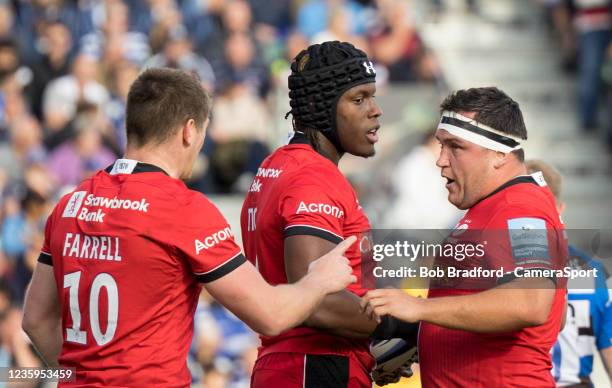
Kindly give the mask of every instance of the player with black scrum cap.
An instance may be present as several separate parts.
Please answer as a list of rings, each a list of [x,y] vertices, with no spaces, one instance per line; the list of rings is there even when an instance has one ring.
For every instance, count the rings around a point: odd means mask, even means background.
[[[376,101],[375,68],[364,52],[347,43],[335,41],[312,45],[298,54],[291,66],[292,73],[289,77],[289,94],[295,134],[289,144],[278,149],[262,163],[243,205],[241,223],[244,247],[248,257],[255,261],[265,279],[274,284],[293,283],[305,275],[310,262],[349,236],[356,235],[362,243],[369,238],[370,225],[353,189],[338,167],[338,162],[345,153],[367,158],[374,155],[382,112]],[[274,337],[262,337],[262,344],[252,377],[252,387],[372,387],[371,374],[374,364],[369,347],[371,338],[416,337],[416,325],[398,324],[398,320],[385,317],[380,324],[362,314],[359,305],[360,297],[368,290],[364,287],[361,266],[369,252],[363,244],[356,244],[346,252],[359,282],[325,299],[320,308],[301,326]]]

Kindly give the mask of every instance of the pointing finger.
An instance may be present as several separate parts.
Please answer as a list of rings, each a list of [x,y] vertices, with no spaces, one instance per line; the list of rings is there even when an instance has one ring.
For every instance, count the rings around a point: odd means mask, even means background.
[[[345,251],[357,240],[357,236],[351,236],[339,243],[332,251],[335,254],[344,255]]]

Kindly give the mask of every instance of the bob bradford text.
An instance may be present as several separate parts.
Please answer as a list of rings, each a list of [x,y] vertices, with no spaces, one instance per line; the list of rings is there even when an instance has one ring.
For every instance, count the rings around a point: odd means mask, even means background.
[[[518,278],[521,277],[528,278],[532,277],[553,278],[567,278],[571,279],[580,278],[593,278],[598,276],[598,270],[594,268],[592,269],[577,269],[569,267],[565,267],[560,269],[542,268],[528,268],[522,267],[491,269],[480,267],[474,267],[470,269],[461,269],[450,266],[445,268],[439,267],[434,268],[420,267],[414,268],[403,266],[402,267],[391,269],[386,269],[382,267],[377,267],[373,269],[373,275],[377,278],[498,278],[500,279],[509,274],[511,274]]]

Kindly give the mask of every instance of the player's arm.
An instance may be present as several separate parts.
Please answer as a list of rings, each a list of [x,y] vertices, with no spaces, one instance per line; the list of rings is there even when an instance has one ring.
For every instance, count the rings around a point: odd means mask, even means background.
[[[284,247],[283,258],[288,283],[295,283],[304,277],[311,262],[328,251],[341,239],[343,218],[324,214],[320,212],[299,212],[300,207],[303,202],[331,204],[347,213],[355,205],[353,200],[345,202],[341,201],[345,196],[329,188],[327,181],[328,177],[324,171],[315,170],[303,176],[285,189],[278,205],[284,228]],[[378,323],[361,313],[359,307],[359,297],[347,290],[342,290],[326,296],[313,314],[304,321],[304,325],[327,331],[336,335],[354,338],[368,338]]]
[[[369,338],[378,339],[401,338],[415,340],[419,325],[409,325],[390,316],[384,316],[380,322],[362,313],[360,306],[360,298],[346,289],[326,296],[323,301],[304,324],[344,337],[355,338]],[[285,250],[284,254],[286,271],[289,283],[296,282],[304,276],[310,262],[319,256],[326,253],[333,247],[333,243],[320,237],[309,235],[293,235],[285,238]]]
[[[610,379],[612,380],[612,347],[608,347],[600,350],[600,354],[602,361],[603,364]]]
[[[225,276],[206,284],[206,288],[214,298],[225,306],[253,329],[258,332],[267,336],[274,336],[303,322],[323,299],[325,295],[342,289],[356,280],[348,261],[343,255],[346,250],[357,238],[349,237],[319,259],[310,264],[304,277],[294,284],[272,286],[268,284],[250,262],[246,262]]]
[[[30,284],[26,293],[22,326],[46,364],[55,367],[59,366],[58,360],[61,350],[63,340],[61,328],[61,323],[60,306],[58,298],[53,269],[51,265],[44,264],[39,262],[34,271]]]
[[[562,318],[560,327],[560,331],[562,331],[564,329],[567,322],[567,315],[568,303],[567,290],[564,297],[564,303],[563,307]]]
[[[598,346],[602,362],[606,370],[609,377],[612,382],[612,277],[607,277],[606,275],[607,281],[601,285],[601,289],[607,290],[607,298],[603,300],[603,316],[601,322],[601,327],[596,334],[597,338],[597,346]],[[601,267],[600,269],[606,274],[605,268]]]
[[[554,284],[551,280],[542,278],[521,278],[488,290],[475,294],[427,299],[416,298],[406,294],[402,290],[384,289],[373,290],[367,293],[362,300],[361,304],[369,315],[378,316],[389,314],[399,319],[409,322],[424,321],[451,329],[483,333],[492,333],[518,330],[528,327],[544,324],[548,318],[554,299],[556,290]]]
[[[357,338],[367,338],[376,329],[378,322],[362,313],[360,307],[360,298],[347,290],[343,290],[326,296],[322,302],[308,319],[304,323],[309,326],[325,330],[338,335]],[[284,255],[286,272],[289,284],[297,282],[306,275],[309,264],[318,257],[330,251],[335,246],[332,242],[316,236],[306,235],[293,235],[285,238],[285,250]]]
[[[504,210],[498,214],[492,216],[488,226],[489,233],[480,234],[480,238],[489,242],[487,249],[487,263],[492,268],[503,268],[508,275],[506,279],[511,281],[474,294],[426,299],[418,299],[407,295],[400,290],[373,290],[364,297],[362,304],[367,312],[375,315],[388,314],[409,322],[420,320],[448,328],[483,333],[507,332],[544,324],[548,318],[558,289],[553,280],[545,278],[512,277],[512,268],[518,268],[522,265],[530,265],[533,261],[541,262],[544,268],[554,268],[555,262],[564,260],[567,247],[560,235],[546,220],[546,213],[539,217],[519,217],[514,213]],[[520,238],[512,230],[523,230],[529,228],[529,241]],[[513,250],[528,243],[530,249],[522,251]],[[548,247],[553,247],[554,251],[550,252]]]

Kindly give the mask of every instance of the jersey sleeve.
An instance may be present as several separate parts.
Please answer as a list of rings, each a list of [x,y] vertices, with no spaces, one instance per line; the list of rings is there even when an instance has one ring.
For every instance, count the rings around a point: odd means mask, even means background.
[[[335,194],[331,188],[332,182],[313,182],[313,178],[302,184],[295,183],[290,186],[281,198],[279,206],[284,233],[284,237],[296,235],[313,235],[337,244],[343,240],[343,226],[347,209],[341,196]]]
[[[52,221],[54,212],[47,217],[44,233],[44,239],[42,247],[38,258],[38,262],[48,265],[53,266],[52,256],[50,247],[52,226]]]
[[[598,349],[604,349],[612,346],[612,277],[607,278],[607,284],[603,290],[607,296],[607,300],[603,301],[605,302],[602,319],[601,329],[597,335],[596,341]]]
[[[178,214],[180,218],[178,221],[179,229],[175,235],[177,239],[173,242],[179,251],[186,259],[198,281],[206,283],[219,279],[237,268],[245,262],[240,247],[236,244],[232,230],[230,226],[218,209],[201,194],[194,194],[194,198],[190,203],[183,207],[183,211]]]
[[[567,246],[565,242],[563,229],[555,229],[546,214],[528,209],[522,210],[515,208],[511,210],[502,211],[495,215],[484,233],[487,246],[486,251],[486,258],[490,269],[498,269],[503,268],[505,275],[499,282],[507,282],[513,280],[521,269],[533,269],[556,270],[562,269],[567,261]],[[555,276],[550,276],[551,280],[556,281]]]

